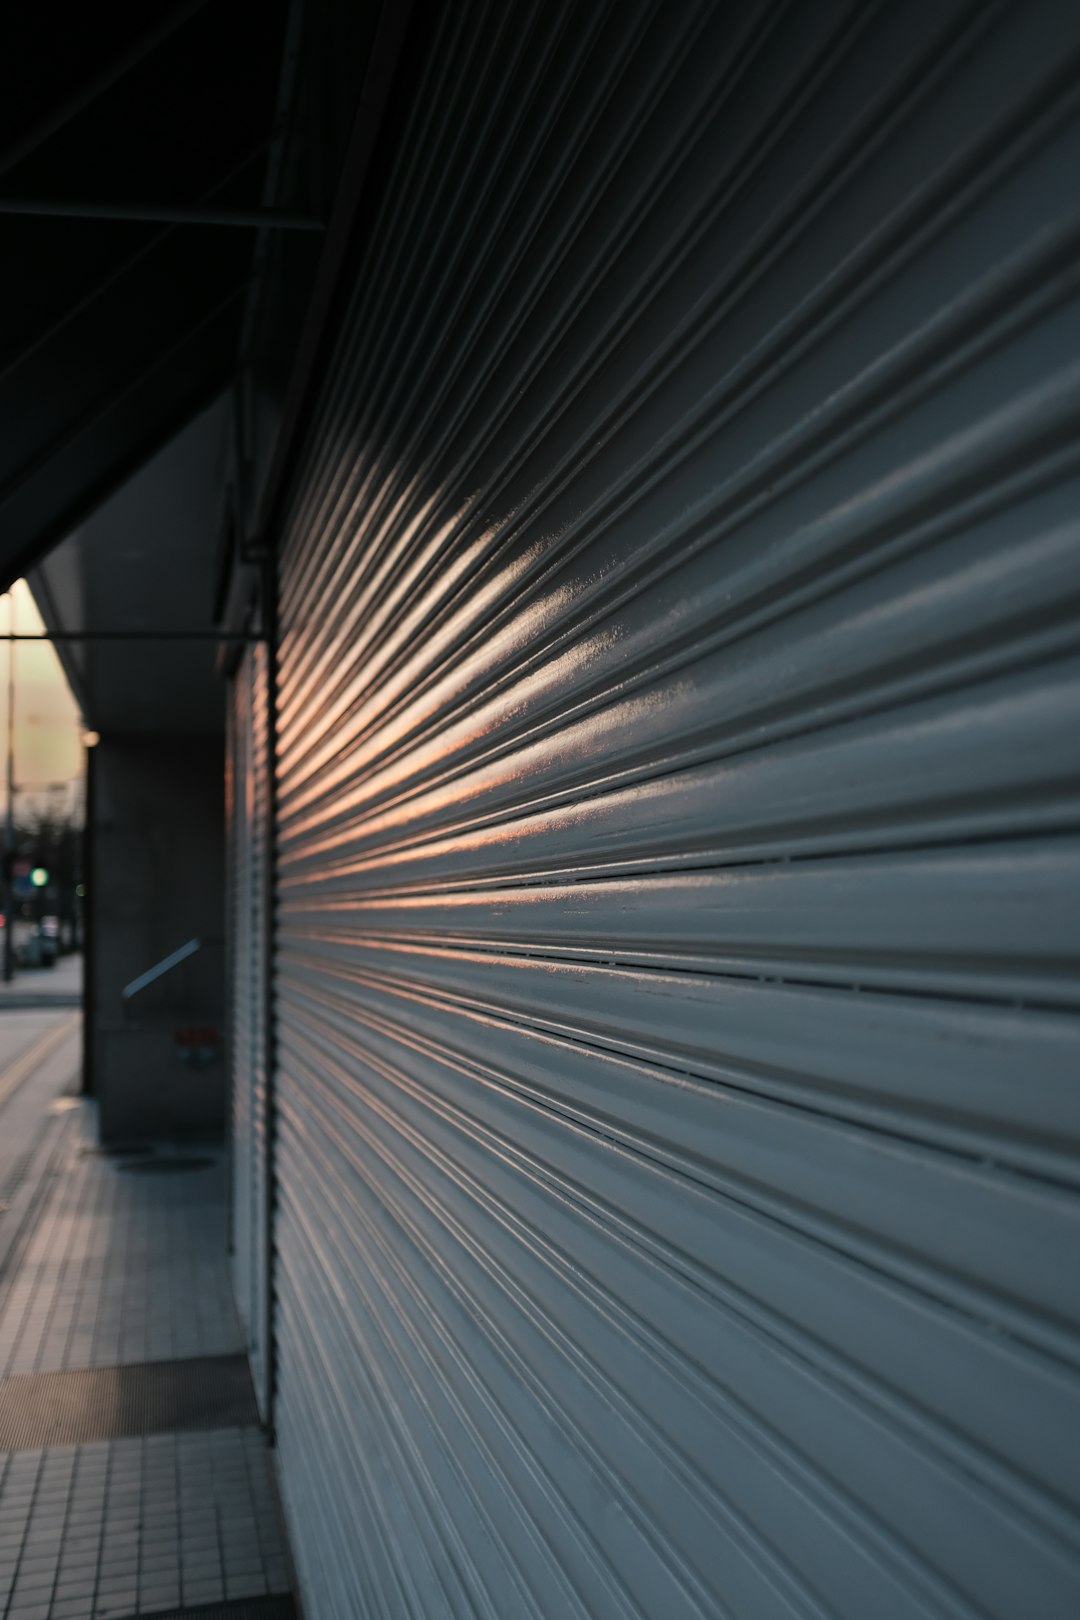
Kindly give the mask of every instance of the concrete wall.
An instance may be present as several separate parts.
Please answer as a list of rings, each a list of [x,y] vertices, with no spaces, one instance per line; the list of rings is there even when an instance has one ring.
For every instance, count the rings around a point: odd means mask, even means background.
[[[219,1039],[216,1057],[207,1041],[197,1053],[177,1038],[198,1025],[224,1030],[224,867],[223,742],[217,737],[126,734],[103,738],[93,753],[89,819],[89,967],[87,1001],[90,1066],[104,1140],[181,1133],[220,1126],[224,1118],[225,1067]],[[195,936],[205,941],[203,949],[124,1007],[123,987]]]

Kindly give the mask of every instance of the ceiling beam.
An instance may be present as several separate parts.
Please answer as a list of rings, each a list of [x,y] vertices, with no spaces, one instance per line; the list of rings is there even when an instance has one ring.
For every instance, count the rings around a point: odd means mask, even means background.
[[[181,207],[16,197],[0,197],[0,214],[56,218],[81,219],[214,227],[320,232],[325,229],[323,221],[309,214],[263,209],[217,209],[201,207]]]

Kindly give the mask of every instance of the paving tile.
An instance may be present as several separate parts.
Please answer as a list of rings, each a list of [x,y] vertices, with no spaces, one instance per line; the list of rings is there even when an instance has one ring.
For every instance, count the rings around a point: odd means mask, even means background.
[[[207,1579],[219,1579],[222,1572],[222,1566],[219,1558],[215,1556],[181,1560],[181,1571],[182,1577],[185,1582]]]
[[[144,1551],[140,1566],[141,1572],[145,1577],[161,1572],[168,1573],[179,1569],[179,1556],[176,1552],[172,1554],[148,1552]]]
[[[56,1554],[55,1549],[42,1555],[30,1556],[24,1555],[19,1562],[19,1570],[21,1576],[31,1573],[46,1573],[51,1576],[54,1572],[56,1567]]]
[[[235,1575],[226,1574],[226,1599],[233,1600],[266,1595],[268,1591],[267,1581],[260,1572]]]
[[[182,1538],[180,1542],[180,1552],[181,1558],[185,1563],[203,1561],[206,1556],[211,1554],[217,1559],[220,1549],[217,1534],[214,1532],[207,1535],[194,1538]]]
[[[165,1610],[179,1606],[181,1602],[181,1590],[178,1582],[172,1584],[141,1588],[137,1608],[144,1613],[151,1614],[158,1610]]]
[[[98,1573],[99,1582],[103,1585],[124,1584],[137,1578],[138,1570],[138,1558],[136,1556],[120,1561],[107,1562],[102,1561]]]
[[[183,1602],[186,1606],[221,1601],[224,1596],[224,1585],[221,1579],[211,1580],[184,1581],[182,1587]]]
[[[92,1590],[95,1583],[95,1573],[91,1572],[86,1576],[80,1579],[62,1579],[58,1581],[54,1591],[54,1599],[63,1601],[84,1596],[88,1588]]]
[[[65,1552],[80,1553],[96,1558],[101,1543],[98,1535],[77,1534],[66,1536],[64,1543]]]
[[[137,1555],[141,1537],[137,1531],[111,1536],[107,1532],[101,1544],[103,1560],[113,1561],[117,1559]]]
[[[54,1562],[51,1568],[41,1568],[24,1572],[20,1566],[15,1582],[15,1592],[46,1589],[51,1592],[56,1580],[56,1567]]]

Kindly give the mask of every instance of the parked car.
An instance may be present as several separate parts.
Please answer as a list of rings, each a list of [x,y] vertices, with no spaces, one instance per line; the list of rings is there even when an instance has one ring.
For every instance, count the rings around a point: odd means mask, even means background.
[[[40,920],[16,918],[13,940],[13,947],[16,963],[21,967],[50,967],[55,964],[59,951],[59,923],[56,917],[46,917]]]

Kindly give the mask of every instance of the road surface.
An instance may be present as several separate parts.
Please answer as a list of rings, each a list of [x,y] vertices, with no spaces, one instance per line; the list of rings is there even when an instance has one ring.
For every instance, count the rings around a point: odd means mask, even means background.
[[[19,1009],[0,1004],[0,1292],[7,1263],[20,1232],[31,1214],[39,1191],[53,1169],[52,1162],[65,1110],[73,1106],[80,1082],[81,1058],[81,1018],[79,1012],[69,1007]]]
[[[60,958],[54,967],[17,969],[12,980],[6,983],[0,976],[0,1015],[7,1008],[49,1006],[81,1006],[83,978],[83,959],[80,953]]]

